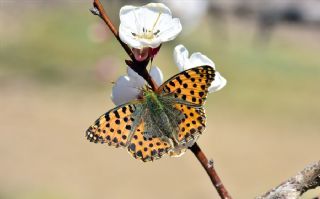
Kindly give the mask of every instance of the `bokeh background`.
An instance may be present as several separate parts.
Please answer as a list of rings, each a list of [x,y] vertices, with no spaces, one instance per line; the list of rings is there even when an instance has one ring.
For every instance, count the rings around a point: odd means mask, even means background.
[[[79,0],[50,1],[32,0],[0,0],[0,159],[0,199],[40,199],[137,198],[141,199],[154,198],[208,199],[218,197],[208,177],[192,153],[188,152],[180,158],[163,158],[152,163],[142,163],[130,157],[125,150],[89,143],[84,136],[85,131],[99,115],[114,107],[110,99],[112,84],[119,75],[126,73],[124,61],[126,54],[99,18],[90,14],[91,1]],[[200,51],[214,60],[218,69],[229,82],[223,90],[209,96],[206,106],[208,121],[207,130],[199,140],[199,144],[208,157],[212,157],[224,183],[235,198],[252,198],[265,192],[296,173],[310,163],[319,160],[320,146],[320,2],[316,0],[295,1],[284,0],[262,1],[247,0],[235,1],[185,0],[171,1],[167,0],[166,4],[171,8],[174,16],[182,18],[183,32],[172,42],[164,44],[154,63],[163,70],[166,79],[178,72],[173,62],[172,53],[175,45],[182,43],[192,52]],[[147,1],[135,1],[103,0],[103,4],[114,23],[118,25],[118,14],[120,7],[126,4],[143,5]],[[311,198],[320,195],[320,189],[307,192],[304,198]]]

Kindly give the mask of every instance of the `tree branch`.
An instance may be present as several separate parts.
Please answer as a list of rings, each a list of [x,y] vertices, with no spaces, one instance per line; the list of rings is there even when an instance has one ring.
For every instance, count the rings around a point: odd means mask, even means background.
[[[222,199],[232,199],[228,192],[224,186],[217,173],[214,167],[214,165],[212,160],[208,161],[207,157],[205,155],[197,143],[193,143],[195,144],[191,146],[190,149],[194,154],[201,164],[206,171],[212,182],[218,193]]]
[[[302,194],[311,189],[313,189],[320,185],[320,161],[317,161],[319,162],[310,165],[300,172],[295,176],[289,179],[278,186],[269,191],[263,195],[256,198],[257,199],[298,199]]]
[[[115,27],[106,13],[103,7],[103,6],[99,0],[94,0],[93,4],[94,8],[89,10],[94,14],[98,16],[104,21],[116,38],[127,53],[132,60],[135,60],[134,56],[129,46],[122,42],[119,36],[118,31]]]

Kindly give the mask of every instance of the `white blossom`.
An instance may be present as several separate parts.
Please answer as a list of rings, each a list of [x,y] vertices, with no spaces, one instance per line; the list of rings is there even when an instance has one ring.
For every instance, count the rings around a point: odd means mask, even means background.
[[[199,52],[193,53],[189,58],[189,53],[187,49],[182,45],[179,45],[175,47],[174,52],[174,60],[180,71],[188,70],[189,69],[195,67],[204,65],[208,65],[214,68],[215,68],[215,66],[214,62],[205,55]],[[208,90],[209,90],[210,94],[211,92],[215,92],[220,90],[225,86],[227,82],[225,78],[221,76],[219,72],[215,71],[215,78]]]
[[[125,43],[131,47],[135,49],[141,49],[149,47],[152,48],[156,48],[160,46],[164,42],[172,40],[181,32],[182,28],[179,18],[173,18],[170,9],[161,3],[150,3],[141,7],[129,6],[125,6],[121,8],[120,13],[120,18],[119,35],[121,40]]]
[[[146,84],[145,80],[139,75],[129,67],[127,69],[127,75],[120,76],[113,86],[111,98],[114,104],[118,106],[119,105],[126,103],[130,101],[138,99],[139,95],[140,95],[143,88]],[[162,72],[158,67],[154,66],[152,66],[150,72],[151,76],[158,85],[162,84],[163,80],[163,76]]]

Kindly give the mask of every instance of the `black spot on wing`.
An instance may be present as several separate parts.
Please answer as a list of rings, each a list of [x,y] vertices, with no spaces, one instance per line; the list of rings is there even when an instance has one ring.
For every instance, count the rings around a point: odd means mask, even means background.
[[[120,118],[120,116],[118,112],[118,110],[116,110],[113,112],[116,117],[116,118]]]
[[[127,108],[126,107],[122,107],[122,112],[125,113],[126,113]]]

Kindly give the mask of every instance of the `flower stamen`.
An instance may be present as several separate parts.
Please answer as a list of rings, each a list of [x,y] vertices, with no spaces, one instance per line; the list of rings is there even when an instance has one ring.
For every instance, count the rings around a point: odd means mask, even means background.
[[[156,25],[157,24],[162,13],[163,12],[159,12],[158,16],[152,28],[151,32],[153,32]]]
[[[153,37],[157,37],[160,32],[160,30],[156,30],[158,31],[154,32],[155,27],[157,24],[159,20],[162,13],[163,12],[159,12],[155,22],[154,23],[151,30],[149,30],[144,27],[143,26],[142,31],[144,33],[140,34],[137,34],[132,32],[131,34],[138,39],[142,39],[151,40],[155,38]]]

